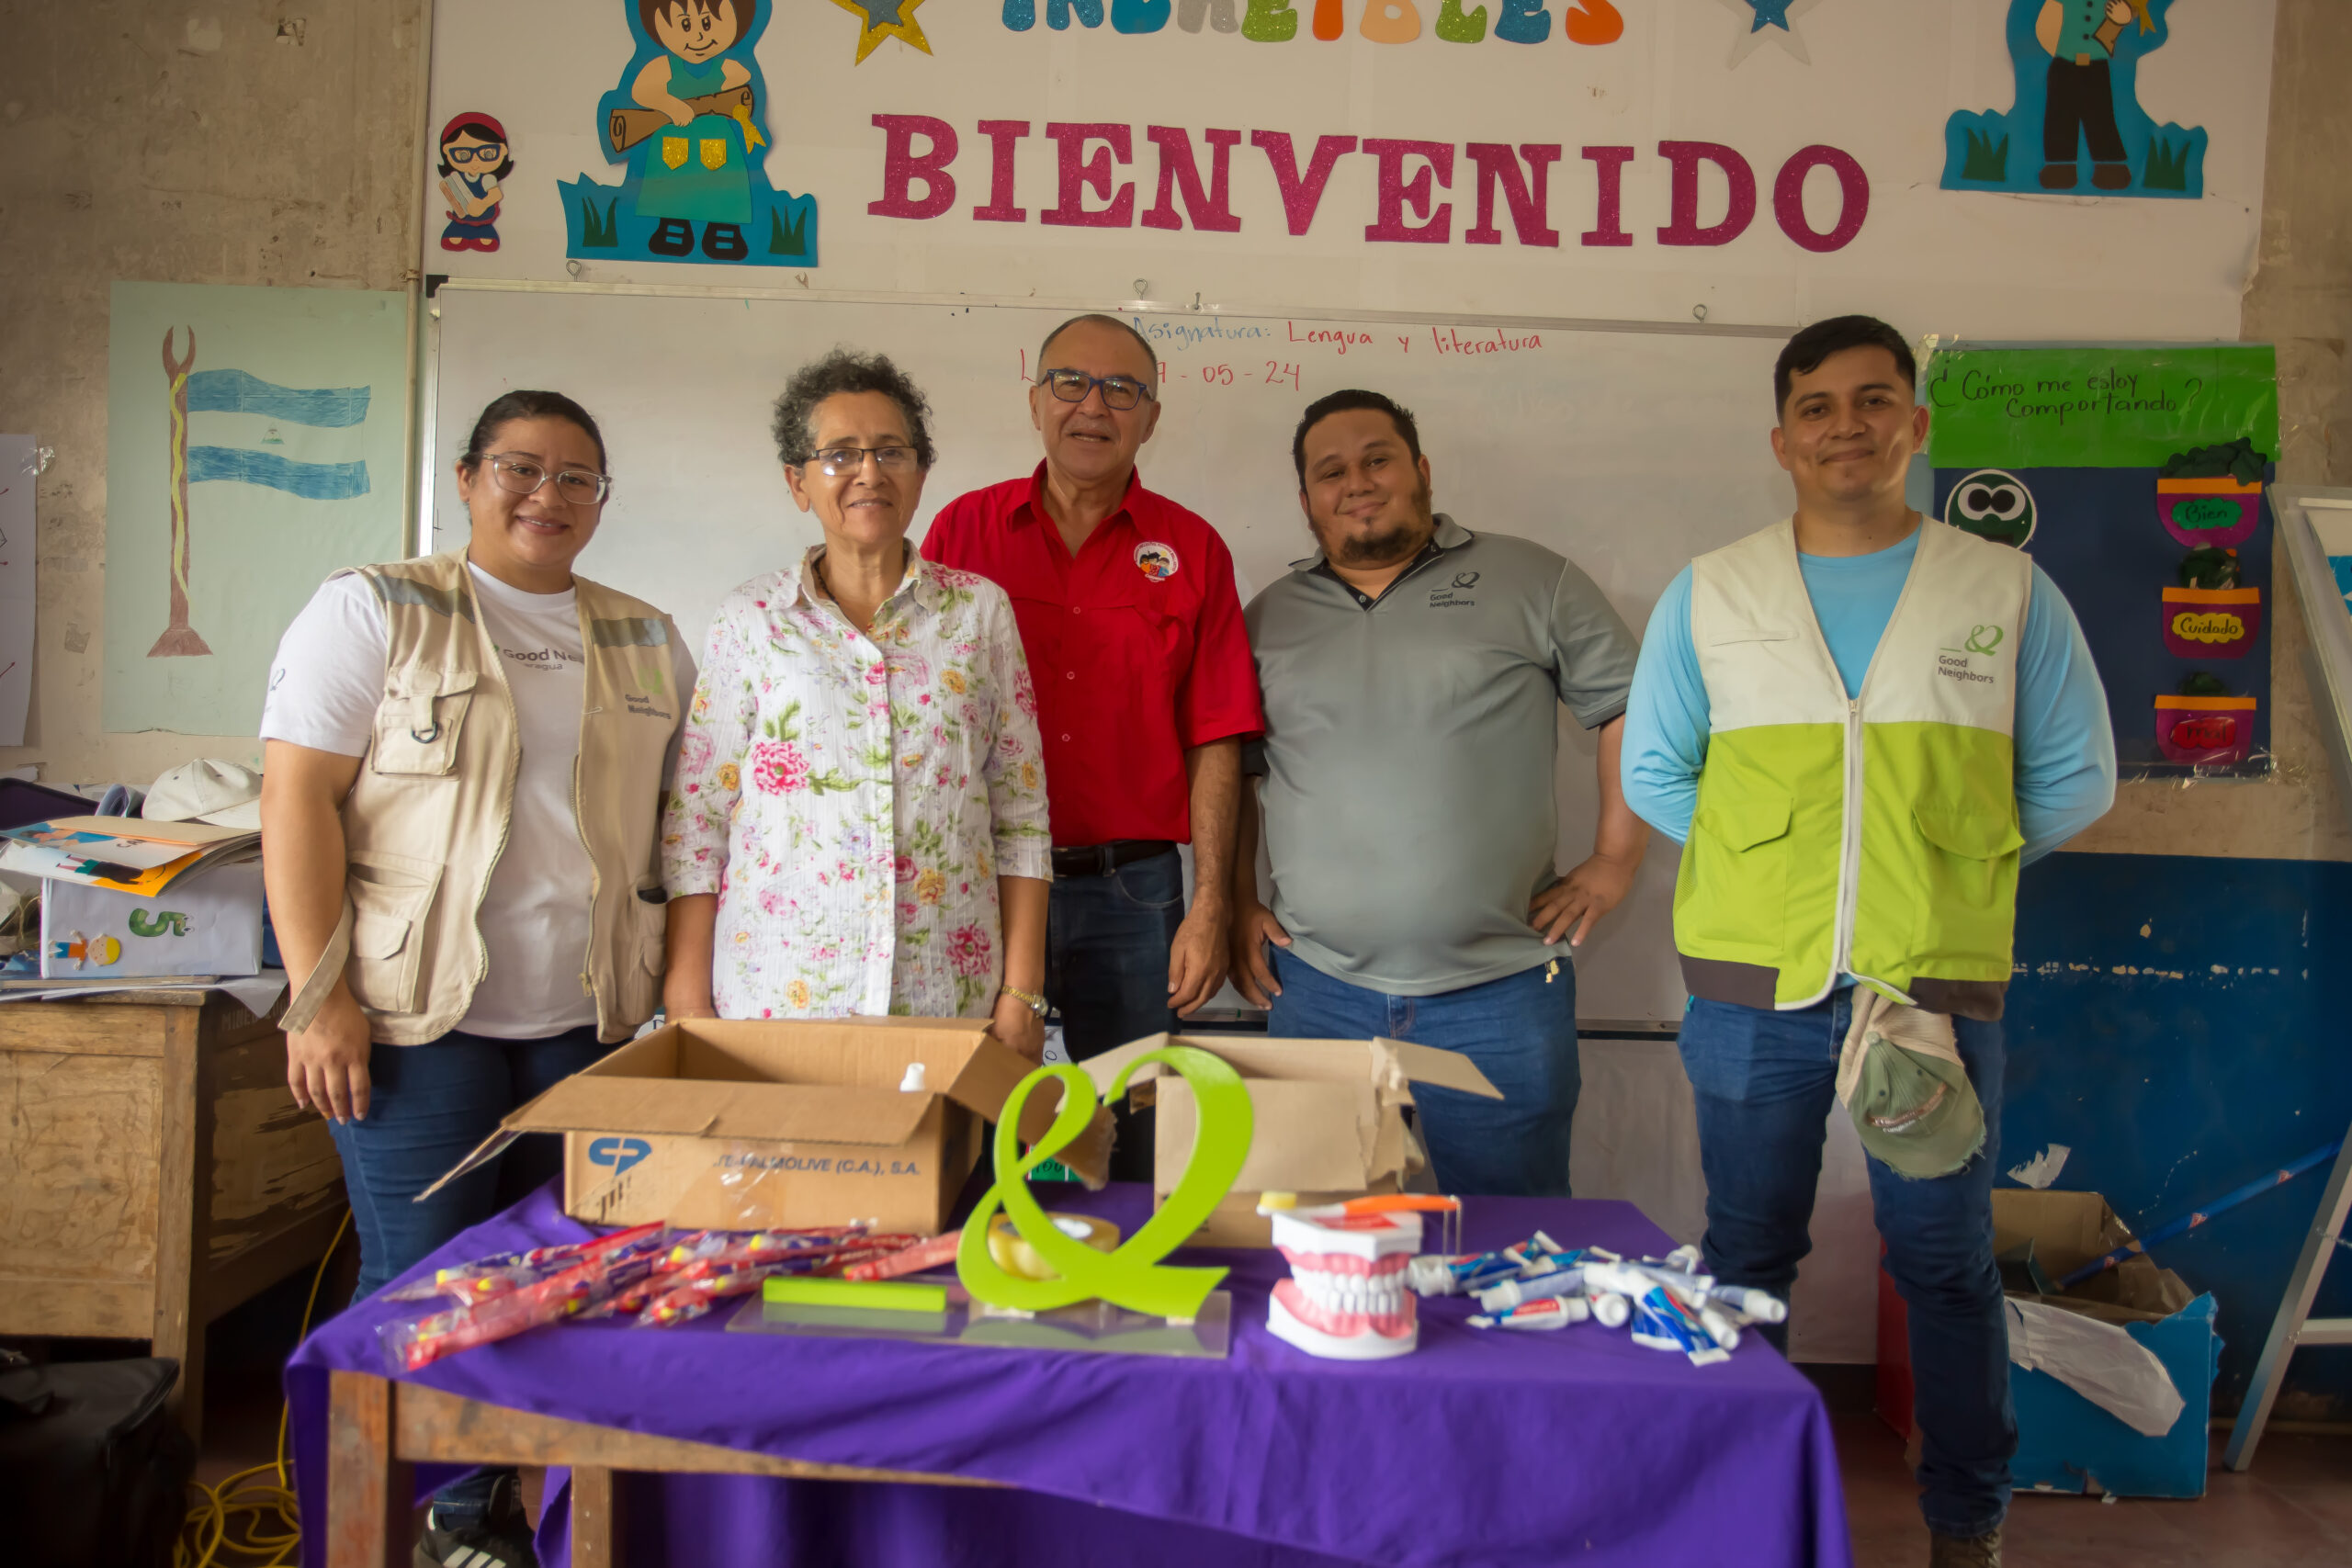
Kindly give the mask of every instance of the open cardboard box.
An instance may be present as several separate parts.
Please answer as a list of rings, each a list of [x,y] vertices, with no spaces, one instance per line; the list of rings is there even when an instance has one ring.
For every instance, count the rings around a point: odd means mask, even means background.
[[[525,1133],[559,1133],[565,1138],[564,1211],[573,1218],[606,1226],[663,1221],[683,1226],[727,1229],[797,1228],[873,1220],[885,1232],[939,1233],[984,1146],[984,1122],[993,1120],[1033,1064],[997,1041],[980,1020],[852,1017],[827,1021],[683,1021],[623,1045],[516,1111],[441,1182],[478,1167]],[[1092,1130],[1061,1157],[1091,1186],[1101,1186],[1108,1169],[1109,1116],[1100,1112]],[[1059,1096],[1039,1092],[1023,1108],[1022,1136],[1034,1141],[1052,1123]],[[902,1093],[899,1086],[911,1063],[924,1066],[926,1090]]]
[[[1193,1046],[1223,1058],[1248,1082],[1255,1123],[1252,1145],[1231,1192],[1191,1239],[1193,1246],[1271,1247],[1271,1220],[1255,1212],[1261,1191],[1295,1191],[1304,1203],[1396,1190],[1406,1174],[1424,1164],[1418,1145],[1406,1131],[1402,1113],[1416,1082],[1498,1100],[1501,1095],[1469,1059],[1460,1054],[1392,1040],[1268,1039],[1160,1034],[1141,1040],[1081,1063],[1100,1094],[1134,1058],[1170,1043]],[[1161,1063],[1139,1067],[1129,1098],[1156,1105],[1154,1203],[1165,1201],[1192,1156],[1198,1111],[1189,1085]]]
[[[2215,1304],[2211,1294],[2198,1295],[2175,1273],[2143,1255],[2094,1276],[2062,1294],[2022,1289],[2019,1266],[2007,1266],[2010,1294],[2119,1325],[2163,1363],[2185,1405],[2170,1430],[2159,1438],[2145,1436],[2046,1372],[2011,1364],[2009,1371],[2020,1441],[2011,1472],[2016,1489],[2194,1499],[2205,1493],[2211,1389],[2222,1343],[2214,1332]],[[1996,1255],[2013,1258],[2030,1244],[2033,1262],[2050,1281],[2135,1239],[2102,1197],[2090,1192],[1997,1189],[1992,1193]],[[1883,1269],[1880,1277],[1878,1405],[1882,1416],[1917,1445],[1911,1416],[1914,1381],[1908,1352],[1905,1307]]]

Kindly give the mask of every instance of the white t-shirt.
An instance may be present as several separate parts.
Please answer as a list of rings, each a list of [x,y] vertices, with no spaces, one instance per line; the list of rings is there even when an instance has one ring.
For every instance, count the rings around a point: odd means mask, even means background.
[[[537,595],[506,585],[469,564],[476,597],[513,694],[521,752],[507,842],[490,877],[478,918],[489,965],[458,1029],[496,1039],[535,1039],[595,1021],[595,1006],[580,979],[592,933],[590,865],[576,818],[572,787],[586,676],[574,592]],[[382,607],[364,578],[353,575],[328,580],[289,626],[279,645],[265,705],[260,737],[347,756],[365,755],[384,690],[390,636]],[[683,646],[673,643],[673,668],[681,700],[695,690],[695,664]]]

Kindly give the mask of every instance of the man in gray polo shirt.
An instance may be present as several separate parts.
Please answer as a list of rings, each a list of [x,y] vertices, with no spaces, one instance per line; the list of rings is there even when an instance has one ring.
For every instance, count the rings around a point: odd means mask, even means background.
[[[1417,1088],[1420,1122],[1441,1187],[1447,1192],[1566,1196],[1570,1125],[1578,1091],[1574,971],[1565,955],[1627,893],[1649,831],[1625,805],[1619,781],[1619,737],[1638,649],[1630,631],[1585,573],[1555,553],[1519,537],[1475,534],[1431,510],[1430,471],[1411,413],[1378,393],[1350,389],[1309,406],[1293,439],[1303,508],[1321,549],[1257,597],[1245,614],[1266,708],[1265,738],[1245,750],[1245,771],[1261,776],[1275,896],[1271,910],[1259,900],[1254,868],[1259,812],[1245,788],[1235,881],[1234,977],[1278,1037],[1395,1038],[1464,1052],[1505,1096],[1498,1101]],[[1593,854],[1563,877],[1555,870],[1556,704],[1599,733],[1600,816]]]

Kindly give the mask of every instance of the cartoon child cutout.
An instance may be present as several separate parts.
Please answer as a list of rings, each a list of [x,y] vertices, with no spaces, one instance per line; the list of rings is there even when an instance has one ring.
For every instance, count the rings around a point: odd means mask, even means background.
[[[444,250],[494,252],[500,248],[495,225],[503,194],[500,180],[514,168],[506,137],[498,121],[488,115],[468,112],[453,117],[439,137],[441,189],[447,201],[449,220],[439,243]]]
[[[764,142],[752,123],[748,67],[726,53],[755,28],[760,0],[638,0],[640,21],[663,51],[640,70],[629,90],[636,103],[666,115],[673,123],[646,144],[637,212],[661,220],[647,245],[656,255],[684,256],[694,249],[693,224],[701,222],[703,255],[722,262],[742,261],[750,252],[742,227],[753,218],[748,152]]]
[[[2076,187],[2077,142],[2086,136],[2093,163],[2092,185],[2101,190],[2128,189],[2132,177],[2115,110],[2111,70],[2114,44],[2137,16],[2144,32],[2150,28],[2143,0],[2047,0],[2036,18],[2035,38],[2052,59],[2048,73],[2044,123],[2045,165],[2040,179],[2044,189],[2065,190]]]

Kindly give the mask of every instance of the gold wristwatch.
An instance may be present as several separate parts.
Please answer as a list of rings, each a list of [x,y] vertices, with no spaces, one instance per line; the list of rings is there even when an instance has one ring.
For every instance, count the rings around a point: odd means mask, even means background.
[[[1042,1020],[1048,1014],[1049,1007],[1045,997],[1020,989],[1008,984],[1000,986],[1000,994],[1012,997],[1023,1004]]]

